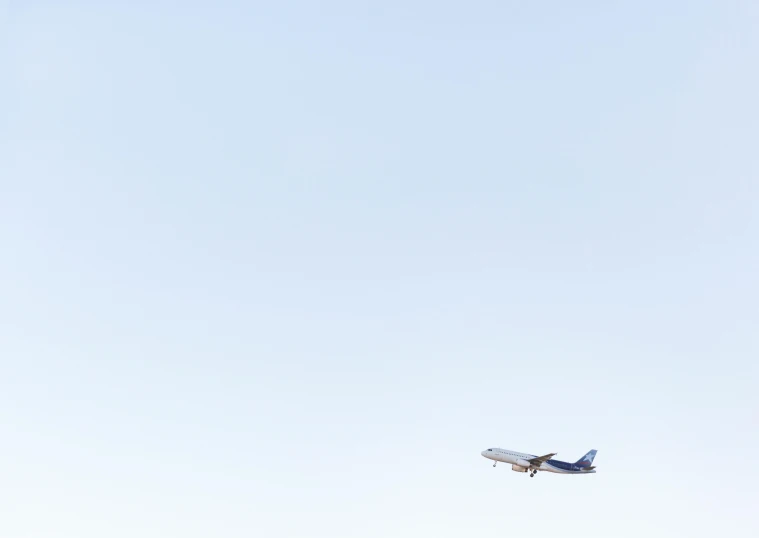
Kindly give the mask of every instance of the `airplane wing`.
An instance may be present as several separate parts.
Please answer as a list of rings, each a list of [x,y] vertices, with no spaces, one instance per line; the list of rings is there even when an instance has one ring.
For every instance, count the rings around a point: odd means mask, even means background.
[[[533,458],[528,460],[532,465],[534,465],[538,466],[550,459],[558,453],[552,453],[542,456]]]

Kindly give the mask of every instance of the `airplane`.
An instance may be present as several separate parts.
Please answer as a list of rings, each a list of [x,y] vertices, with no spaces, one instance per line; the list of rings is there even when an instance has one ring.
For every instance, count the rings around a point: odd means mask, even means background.
[[[539,470],[563,474],[588,474],[595,473],[595,468],[592,464],[597,450],[591,450],[577,462],[571,463],[551,459],[556,453],[539,456],[517,452],[499,448],[490,448],[481,452],[482,456],[494,461],[493,468],[499,462],[512,464],[512,470],[516,472],[530,472],[530,477],[534,476]]]

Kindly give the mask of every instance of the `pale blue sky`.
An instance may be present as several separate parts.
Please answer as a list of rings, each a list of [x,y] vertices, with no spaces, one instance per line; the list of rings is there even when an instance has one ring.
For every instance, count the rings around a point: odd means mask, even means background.
[[[753,1],[607,2],[406,1],[360,5],[348,1],[252,3],[244,2],[0,2],[0,420],[0,534],[3,538],[352,537],[757,536],[757,467],[751,463],[759,441],[759,217],[759,4]],[[479,452],[493,445],[574,460],[596,447],[598,474],[584,477],[543,474],[533,479],[490,465]]]

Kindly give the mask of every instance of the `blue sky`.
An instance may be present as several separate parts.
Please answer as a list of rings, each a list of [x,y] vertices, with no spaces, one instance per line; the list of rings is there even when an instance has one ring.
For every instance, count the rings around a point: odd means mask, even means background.
[[[0,410],[4,433],[0,466],[0,535],[10,538],[226,537],[611,536],[756,536],[756,469],[749,461],[758,439],[759,273],[759,103],[757,5],[753,2],[382,2],[279,2],[269,5],[238,2],[5,2],[0,9]],[[479,453],[491,445],[574,460],[596,447],[599,472],[594,476],[522,475],[490,465]]]

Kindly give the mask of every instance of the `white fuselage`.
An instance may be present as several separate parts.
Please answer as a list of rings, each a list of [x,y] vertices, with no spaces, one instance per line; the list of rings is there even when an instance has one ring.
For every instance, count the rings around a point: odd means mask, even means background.
[[[532,464],[528,461],[538,456],[500,448],[491,448],[481,452],[481,455],[496,462],[501,462],[511,464],[513,470],[526,472],[539,470],[563,474],[582,474],[595,473],[595,470],[586,470],[578,468],[574,465],[567,462],[556,462],[552,464],[554,460],[550,460],[537,464]]]

